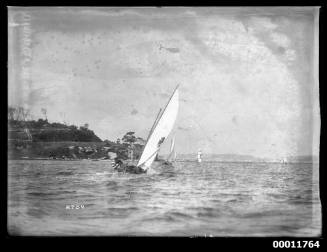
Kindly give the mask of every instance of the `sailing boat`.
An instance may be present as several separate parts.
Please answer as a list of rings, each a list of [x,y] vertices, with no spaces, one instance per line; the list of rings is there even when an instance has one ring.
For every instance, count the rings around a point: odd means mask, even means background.
[[[179,103],[179,98],[178,85],[174,91],[164,109],[162,110],[160,109],[155,121],[150,131],[145,145],[142,153],[138,161],[136,166],[127,166],[125,170],[126,172],[137,173],[145,173],[149,169],[160,149],[160,147],[164,141],[170,133],[173,127],[178,113]]]
[[[197,162],[200,163],[202,162],[202,154],[201,150],[199,150],[197,156]]]
[[[288,163],[287,158],[284,157],[281,161],[282,164],[287,164]]]
[[[176,153],[174,149],[175,141],[175,136],[171,141],[170,153],[169,154],[167,158],[163,164],[167,165],[171,165],[173,161],[174,162],[176,158]]]

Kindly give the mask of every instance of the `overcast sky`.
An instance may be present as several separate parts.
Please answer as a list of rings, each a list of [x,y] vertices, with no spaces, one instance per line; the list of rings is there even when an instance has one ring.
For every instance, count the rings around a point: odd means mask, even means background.
[[[41,116],[41,108],[47,108],[49,121],[65,121],[70,124],[81,125],[88,122],[91,128],[100,138],[114,140],[121,137],[128,131],[135,131],[137,136],[146,138],[160,107],[164,106],[176,85],[180,83],[180,109],[172,135],[176,135],[176,148],[178,153],[192,153],[201,148],[204,153],[225,153],[246,154],[261,157],[280,157],[286,155],[303,155],[318,154],[319,145],[311,143],[319,134],[318,83],[314,81],[317,73],[314,67],[314,51],[318,49],[314,42],[315,20],[315,8],[138,8],[32,8],[10,7],[9,12],[9,105],[21,105],[29,108],[36,117]],[[163,152],[168,149],[169,141],[163,145]]]

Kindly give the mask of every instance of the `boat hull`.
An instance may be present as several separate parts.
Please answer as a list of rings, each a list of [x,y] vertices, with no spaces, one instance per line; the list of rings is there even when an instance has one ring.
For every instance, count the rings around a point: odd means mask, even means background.
[[[139,167],[132,165],[125,165],[117,169],[118,172],[128,173],[135,174],[141,174],[146,173],[147,170],[145,170]]]

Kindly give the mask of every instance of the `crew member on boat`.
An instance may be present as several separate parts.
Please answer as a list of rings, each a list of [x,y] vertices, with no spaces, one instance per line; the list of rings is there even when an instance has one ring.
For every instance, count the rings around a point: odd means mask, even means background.
[[[121,172],[138,174],[142,173],[146,173],[146,170],[143,170],[142,168],[132,165],[127,165],[122,162],[122,160],[121,160],[116,157],[113,162],[112,165],[112,166],[116,171]]]
[[[116,157],[112,163],[112,168],[113,166],[114,170],[116,170],[120,171],[123,165],[123,163],[120,159]]]

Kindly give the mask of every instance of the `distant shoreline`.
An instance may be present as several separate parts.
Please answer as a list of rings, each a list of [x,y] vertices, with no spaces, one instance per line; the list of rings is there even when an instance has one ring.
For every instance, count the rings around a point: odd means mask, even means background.
[[[309,161],[295,161],[286,163],[282,163],[275,161],[244,161],[234,160],[236,161],[228,160],[203,160],[202,163],[213,163],[211,162],[220,163],[272,163],[284,165],[293,164],[319,164],[319,162]],[[34,161],[40,160],[55,161],[105,161],[110,162],[108,161],[113,161],[113,159],[65,159],[39,158],[16,158],[14,159],[8,158],[8,161],[19,161],[23,160]],[[195,160],[185,160],[179,159],[181,160],[176,160],[176,162],[198,162]],[[129,162],[131,160],[124,160],[125,162]]]

